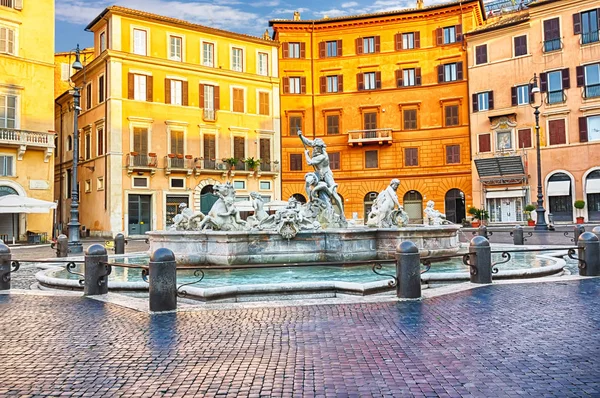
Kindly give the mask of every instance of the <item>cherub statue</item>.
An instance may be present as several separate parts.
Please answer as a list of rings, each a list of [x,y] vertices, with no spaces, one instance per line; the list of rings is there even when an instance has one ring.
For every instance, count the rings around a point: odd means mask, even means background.
[[[426,205],[424,212],[424,225],[436,225],[449,224],[450,222],[445,219],[446,215],[437,210],[434,209],[434,202],[431,200],[429,200]]]
[[[399,202],[399,200],[396,192],[400,184],[399,179],[392,179],[389,186],[378,195],[372,206],[371,211],[368,216],[367,225],[372,227],[387,228],[398,225],[399,221],[403,226],[408,222],[408,218]]]

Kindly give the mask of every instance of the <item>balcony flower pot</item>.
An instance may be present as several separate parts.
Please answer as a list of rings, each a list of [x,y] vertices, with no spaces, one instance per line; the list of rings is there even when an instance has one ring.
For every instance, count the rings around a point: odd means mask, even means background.
[[[183,159],[184,157],[184,155],[182,154],[178,154],[175,156],[179,159]]]
[[[524,212],[527,217],[527,225],[530,226],[535,226],[535,221],[531,218],[531,214],[534,210],[535,212],[536,206],[533,204],[527,204],[525,207]]]
[[[225,158],[221,160],[228,165],[230,170],[235,170],[235,167],[239,160],[237,158],[233,157],[229,158]]]
[[[260,164],[260,159],[256,159],[253,157],[249,157],[251,158],[246,158],[244,161],[249,171],[250,170],[256,170]]]
[[[530,226],[535,226],[535,220],[534,220],[530,218],[530,219],[527,220],[527,225]]]
[[[191,155],[185,155],[185,158],[187,159],[191,159],[194,157]]]
[[[148,156],[151,157],[156,157],[157,154],[155,153],[148,153]]]
[[[137,156],[140,154],[137,152],[132,151],[131,153],[130,151],[131,156]]]
[[[481,224],[480,220],[476,219],[475,219],[471,221],[471,226],[474,228],[476,228],[480,226]]]
[[[584,221],[584,217],[582,216],[577,216],[576,219],[576,223],[578,224],[582,224],[586,221]]]
[[[167,155],[169,159],[170,158],[173,159],[174,157],[175,159],[176,155],[171,153]]]

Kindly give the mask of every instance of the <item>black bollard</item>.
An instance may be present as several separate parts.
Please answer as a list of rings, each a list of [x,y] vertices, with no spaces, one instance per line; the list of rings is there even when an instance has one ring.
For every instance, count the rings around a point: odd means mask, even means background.
[[[586,262],[583,267],[579,266],[579,272],[580,276],[600,276],[600,241],[597,235],[590,232],[584,232],[579,236],[578,245],[578,258]]]
[[[592,233],[594,233],[600,240],[600,226],[597,226],[592,229]]]
[[[123,234],[119,233],[115,236],[114,241],[114,246],[115,254],[124,254],[125,252],[125,238]]]
[[[110,266],[101,263],[106,263],[108,260],[107,250],[100,244],[96,244],[89,246],[85,253],[85,264],[84,273],[85,277],[84,292],[85,296],[108,294],[108,277]]]
[[[585,232],[585,229],[583,225],[577,224],[574,228],[574,242],[576,246],[580,235]]]
[[[511,233],[513,237],[513,244],[516,245],[524,245],[523,227],[519,225],[516,225]]]
[[[470,240],[469,252],[474,253],[469,256],[469,260],[472,266],[470,277],[470,283],[487,284],[492,283],[492,274],[491,251],[489,241],[482,236],[476,236]]]
[[[10,290],[11,284],[10,274],[11,270],[11,263],[12,257],[11,252],[9,247],[3,243],[0,246],[0,291],[5,290]]]
[[[67,257],[68,255],[68,238],[66,235],[62,234],[58,236],[56,246],[56,256],[60,258],[61,257]]]
[[[149,264],[149,306],[151,312],[172,311],[176,310],[177,306],[176,266],[175,257],[174,253],[170,249],[164,248],[158,248],[151,256]]]
[[[400,243],[397,249],[396,266],[396,275],[397,279],[396,292],[398,298],[421,298],[421,283],[420,260],[419,250],[413,242],[409,241],[405,241]]]

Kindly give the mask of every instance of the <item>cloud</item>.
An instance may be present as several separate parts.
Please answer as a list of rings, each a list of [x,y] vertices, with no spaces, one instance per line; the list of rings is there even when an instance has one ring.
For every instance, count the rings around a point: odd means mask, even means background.
[[[292,18],[295,11],[299,11],[297,12],[304,13],[310,11],[308,8],[304,8],[300,7],[301,8],[289,9],[291,8],[285,9],[277,9],[272,11],[271,14],[275,15],[288,14],[289,14],[290,19]]]
[[[62,0],[56,4],[56,20],[77,24],[86,24],[90,22],[108,6],[112,4],[184,20],[212,27],[252,34],[261,34],[267,25],[267,19],[258,15],[231,6],[241,3],[236,0],[219,0],[212,2],[195,2],[191,3],[180,0],[67,0]]]
[[[350,8],[355,7],[359,5],[360,4],[354,1],[352,1],[350,2],[342,3],[341,7],[344,8]]]
[[[271,1],[258,2],[249,4],[253,7],[259,8],[266,7],[276,7],[280,5],[280,1],[278,0],[269,0]]]
[[[330,10],[316,12],[313,14],[323,17],[328,16],[326,17],[332,18],[347,15],[347,11],[343,10],[334,9],[330,9]]]

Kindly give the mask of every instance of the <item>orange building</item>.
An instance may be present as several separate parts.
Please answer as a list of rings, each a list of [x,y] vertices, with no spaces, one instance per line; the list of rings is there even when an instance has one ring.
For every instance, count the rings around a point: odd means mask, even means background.
[[[471,198],[471,183],[468,94],[466,67],[466,48],[463,44],[462,33],[483,25],[485,17],[481,0],[470,0],[417,8],[382,13],[315,20],[301,20],[298,12],[292,20],[273,20],[274,38],[281,43],[279,69],[282,82],[281,106],[282,128],[282,198],[293,196],[304,200],[304,174],[310,171],[304,158],[303,147],[296,133],[300,128],[308,138],[320,137],[325,141],[340,194],[344,199],[346,217],[364,219],[376,194],[389,185],[391,178],[401,178],[398,194],[413,222],[421,221],[424,203],[432,199],[447,215],[449,220],[461,222]]]

